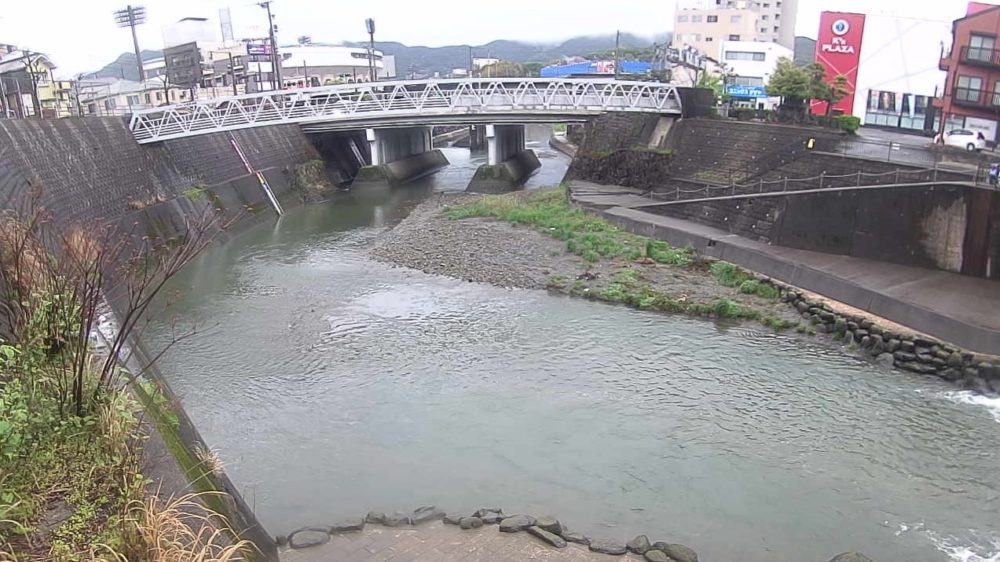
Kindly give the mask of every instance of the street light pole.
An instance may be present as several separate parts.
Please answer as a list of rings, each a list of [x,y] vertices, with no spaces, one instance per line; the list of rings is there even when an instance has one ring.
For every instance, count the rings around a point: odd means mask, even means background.
[[[134,52],[136,57],[137,67],[139,74],[139,82],[145,82],[144,68],[140,50],[137,38],[136,27],[146,22],[146,9],[142,6],[137,6],[127,5],[125,9],[118,10],[114,13],[116,24],[120,27],[130,27],[133,40]]]
[[[266,9],[269,23],[269,39],[271,47],[272,73],[272,89],[283,89],[283,83],[281,74],[280,61],[278,54],[278,48],[276,43],[275,32],[273,21],[273,15],[270,8],[271,0],[267,0],[257,4],[261,7]]]
[[[374,42],[375,22],[373,18],[367,18],[365,21],[367,31],[369,35],[370,42],[369,43],[369,71],[370,81],[375,82],[377,78],[375,70],[375,46]]]

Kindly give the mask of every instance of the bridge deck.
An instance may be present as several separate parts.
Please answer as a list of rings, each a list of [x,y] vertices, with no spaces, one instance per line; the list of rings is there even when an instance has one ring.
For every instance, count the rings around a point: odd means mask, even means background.
[[[464,122],[580,121],[610,111],[637,112],[679,115],[683,107],[676,87],[670,84],[593,79],[494,78],[485,79],[409,81],[338,85],[306,89],[274,91],[207,100],[198,102],[139,111],[131,115],[130,128],[139,143],[150,143],[175,138],[281,123],[298,123],[326,129]]]

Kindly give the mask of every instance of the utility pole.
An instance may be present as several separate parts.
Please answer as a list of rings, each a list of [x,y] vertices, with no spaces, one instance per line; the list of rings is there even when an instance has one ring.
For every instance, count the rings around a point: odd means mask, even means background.
[[[227,51],[229,61],[229,65],[230,75],[233,93],[234,97],[238,95],[237,82],[235,70],[234,59],[233,55],[231,51]]]
[[[473,77],[474,66],[473,49],[471,45],[468,47],[469,56],[468,77],[471,78]]]
[[[374,82],[378,79],[376,74],[375,61],[375,46],[374,42],[375,22],[373,18],[367,18],[365,21],[367,31],[369,35],[370,42],[369,43],[369,71],[370,81]]]
[[[621,34],[620,30],[616,32],[616,42],[614,64],[614,78],[617,80],[619,76],[620,52],[621,44]]]
[[[272,89],[283,89],[283,83],[281,74],[280,61],[275,35],[275,27],[273,23],[273,16],[270,6],[273,0],[268,0],[258,3],[259,7],[266,8],[269,25],[269,39],[271,48],[272,74]]]
[[[128,5],[125,9],[114,11],[116,25],[121,28],[126,27],[130,27],[133,40],[134,51],[139,75],[139,82],[145,82],[144,68],[136,32],[136,26],[143,24],[146,20],[146,9],[142,6],[136,6]]]

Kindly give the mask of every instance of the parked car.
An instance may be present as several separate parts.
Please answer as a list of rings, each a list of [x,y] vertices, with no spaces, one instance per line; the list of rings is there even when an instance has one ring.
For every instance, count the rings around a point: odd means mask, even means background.
[[[959,129],[944,132],[943,139],[940,134],[936,139],[937,143],[959,148],[963,148],[969,151],[982,151],[986,146],[986,139],[980,134],[969,130]]]

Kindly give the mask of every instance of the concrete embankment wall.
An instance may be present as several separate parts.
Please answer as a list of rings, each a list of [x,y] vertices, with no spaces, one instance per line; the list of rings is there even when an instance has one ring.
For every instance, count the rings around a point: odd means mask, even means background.
[[[91,224],[95,222],[141,220],[151,214],[177,218],[197,202],[191,201],[192,187],[207,190],[229,205],[226,209],[234,214],[243,208],[267,205],[267,198],[254,177],[248,173],[230,142],[229,134],[217,133],[167,141],[151,145],[137,145],[122,118],[75,118],[55,120],[0,120],[0,208],[13,208],[23,205],[32,188],[41,189],[41,202],[62,224]],[[291,189],[295,166],[320,157],[296,125],[282,125],[233,131],[232,135],[242,147],[251,165],[262,172],[279,198],[286,197]]]
[[[834,142],[840,135],[834,132],[804,127],[740,122],[703,118],[674,120],[653,115],[635,114],[609,114],[587,124],[577,157],[568,172],[567,178],[653,190],[665,190],[672,180],[677,179],[726,184],[733,180],[743,181],[751,177],[756,177],[784,164],[782,156],[791,161],[793,149],[801,148],[810,137]]]
[[[0,210],[24,210],[38,193],[37,202],[51,213],[52,227],[94,229],[101,224],[116,224],[138,236],[173,236],[185,229],[185,219],[206,210],[210,206],[233,218],[249,210],[271,212],[268,200],[255,175],[249,173],[231,143],[230,134],[211,134],[141,146],[135,142],[122,119],[79,118],[54,120],[0,120]],[[298,167],[320,157],[297,125],[245,129],[232,133],[252,167],[264,174],[278,198],[289,200]],[[188,473],[193,490],[224,490],[231,495],[218,506],[240,534],[256,544],[263,560],[277,561],[276,546],[225,473],[214,474],[212,487],[197,475]],[[183,411],[172,399],[170,404],[181,421],[179,430],[157,432],[182,467],[192,466],[183,460],[199,459],[199,451],[209,450]],[[163,390],[169,388],[156,374],[149,375]]]
[[[697,200],[648,208],[650,212],[712,226],[756,241],[788,247],[982,276],[1000,277],[1000,192],[963,185],[928,184],[924,185],[889,187],[842,188]]]

